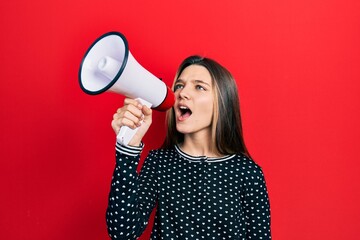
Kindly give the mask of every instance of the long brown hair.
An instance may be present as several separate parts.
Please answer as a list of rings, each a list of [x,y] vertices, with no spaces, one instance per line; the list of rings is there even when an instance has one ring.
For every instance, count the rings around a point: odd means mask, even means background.
[[[241,153],[250,156],[245,144],[243,136],[241,117],[238,93],[236,83],[231,73],[217,62],[208,58],[194,55],[187,58],[181,63],[175,77],[175,82],[185,68],[191,65],[199,65],[205,67],[209,72],[211,76],[215,94],[214,105],[214,111],[212,123],[212,139],[214,143],[216,152],[226,155],[228,154]],[[175,113],[173,108],[166,113],[167,127],[167,134],[164,142],[162,148],[171,148],[173,145],[182,143],[184,140],[184,135],[176,130]]]

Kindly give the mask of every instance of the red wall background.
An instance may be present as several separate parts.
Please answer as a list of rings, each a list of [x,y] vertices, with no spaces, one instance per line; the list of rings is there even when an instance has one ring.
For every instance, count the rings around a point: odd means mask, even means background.
[[[180,1],[110,0],[96,1],[88,0],[36,1],[14,0],[0,2],[0,47],[1,78],[0,97],[1,120],[0,145],[0,239],[107,239],[105,213],[111,176],[114,164],[114,135],[110,126],[113,113],[123,103],[123,97],[112,93],[91,97],[80,90],[77,78],[80,62],[87,48],[100,35],[109,31],[120,31],[126,35],[132,53],[141,64],[170,85],[180,60],[191,54],[200,54],[216,59],[230,70],[238,81],[246,141],[254,159],[263,167],[267,181],[272,209],[272,237],[277,240],[343,239],[356,240],[360,226],[359,150],[360,126],[360,2],[356,0],[306,0],[202,1],[184,0]],[[155,113],[153,125],[145,140],[147,150],[159,147],[164,135],[164,113]],[[141,239],[148,239],[149,229]]]

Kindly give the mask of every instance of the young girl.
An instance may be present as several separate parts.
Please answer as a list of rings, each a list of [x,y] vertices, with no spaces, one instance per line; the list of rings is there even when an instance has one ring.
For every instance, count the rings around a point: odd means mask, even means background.
[[[150,151],[139,175],[136,171],[143,145],[142,139],[151,124],[152,110],[133,99],[125,99],[125,105],[114,114],[112,126],[117,134],[121,126],[140,127],[127,147],[116,143],[116,165],[113,176],[107,212],[107,223],[109,235],[113,239],[137,239],[146,227],[151,212],[156,206],[156,214],[151,239],[216,239],[271,239],[270,224],[270,210],[268,196],[262,169],[251,159],[244,143],[236,83],[229,71],[213,60],[197,56],[191,56],[184,60],[178,69],[173,87],[176,98],[175,106],[167,112],[168,129],[166,138],[161,149]]]

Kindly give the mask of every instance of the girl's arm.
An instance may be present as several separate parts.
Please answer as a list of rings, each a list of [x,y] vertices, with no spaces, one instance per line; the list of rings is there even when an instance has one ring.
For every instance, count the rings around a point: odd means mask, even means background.
[[[247,239],[260,239],[267,240],[271,239],[270,218],[270,207],[267,189],[264,176],[262,171],[260,167],[256,166],[256,168],[251,172],[245,187],[245,213],[247,233]]]
[[[147,225],[149,217],[155,205],[157,197],[157,181],[155,159],[154,153],[150,152],[144,163],[140,176],[136,170],[143,146],[137,147],[123,146],[117,143],[116,146],[116,164],[112,180],[106,217],[109,236],[113,239],[137,239],[143,232]]]

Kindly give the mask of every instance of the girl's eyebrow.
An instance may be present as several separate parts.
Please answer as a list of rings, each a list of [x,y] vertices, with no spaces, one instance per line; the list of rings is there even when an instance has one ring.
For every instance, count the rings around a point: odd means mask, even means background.
[[[181,83],[185,82],[181,79],[177,79],[175,82],[175,84],[180,82]]]
[[[198,80],[194,79],[196,80],[190,80],[193,82],[198,84],[201,83],[199,84],[204,84],[210,87],[210,86],[211,85],[206,82],[202,80]],[[181,79],[177,79],[175,82],[175,84],[180,83],[184,83],[185,81]]]
[[[196,83],[204,84],[210,87],[210,83],[209,85],[207,82],[200,80],[194,80],[195,84]]]

